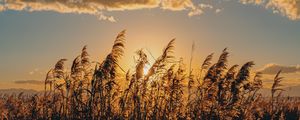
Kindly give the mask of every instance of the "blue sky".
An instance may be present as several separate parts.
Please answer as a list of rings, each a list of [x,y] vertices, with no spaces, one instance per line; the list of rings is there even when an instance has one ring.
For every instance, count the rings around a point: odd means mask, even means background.
[[[161,50],[171,38],[176,38],[176,56],[185,58],[189,58],[190,49],[193,41],[196,43],[195,59],[193,65],[195,66],[200,65],[205,56],[213,52],[217,55],[227,46],[230,52],[230,64],[242,64],[248,61],[255,61],[256,65],[255,70],[263,69],[264,66],[271,63],[276,63],[276,65],[297,67],[300,60],[299,50],[300,52],[300,23],[298,19],[291,19],[288,12],[284,13],[276,13],[271,9],[267,9],[262,5],[249,4],[245,5],[238,2],[229,1],[219,3],[212,2],[205,5],[211,5],[213,8],[200,7],[203,11],[202,15],[188,16],[191,7],[185,4],[186,9],[180,9],[168,8],[157,7],[151,8],[143,8],[128,10],[104,11],[104,15],[113,16],[116,22],[111,22],[107,20],[99,20],[94,13],[83,14],[79,14],[75,12],[62,13],[55,10],[31,10],[34,11],[7,8],[0,13],[0,54],[1,58],[0,69],[0,81],[4,82],[8,82],[20,80],[43,80],[46,71],[50,69],[55,64],[58,59],[63,58],[69,59],[69,64],[79,54],[81,49],[84,45],[88,45],[88,50],[94,60],[99,61],[104,58],[109,51],[117,33],[124,29],[127,29],[127,40],[126,53],[123,59],[124,68],[129,69],[134,65],[132,58],[135,51],[141,48],[148,48],[155,56],[159,56]],[[291,73],[294,79],[299,77]],[[217,8],[221,12],[216,13]]]

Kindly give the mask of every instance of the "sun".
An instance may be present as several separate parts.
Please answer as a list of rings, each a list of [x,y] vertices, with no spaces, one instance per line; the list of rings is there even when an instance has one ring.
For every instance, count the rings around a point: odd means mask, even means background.
[[[150,65],[148,64],[147,64],[144,66],[143,73],[145,77],[147,75],[150,68]]]

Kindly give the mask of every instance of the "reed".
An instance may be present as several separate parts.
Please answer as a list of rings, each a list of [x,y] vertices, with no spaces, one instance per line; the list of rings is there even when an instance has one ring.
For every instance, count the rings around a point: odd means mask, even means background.
[[[271,95],[270,99],[262,96],[259,91],[263,88],[262,73],[251,70],[254,65],[252,61],[246,63],[240,67],[234,64],[230,66],[229,55],[227,48],[222,51],[218,59],[213,63],[213,54],[209,54],[198,69],[192,70],[192,65],[194,45],[192,47],[191,58],[187,67],[182,58],[178,59],[173,54],[175,47],[175,39],[172,39],[163,50],[162,53],[151,66],[148,73],[144,73],[144,68],[148,63],[148,55],[141,49],[136,52],[135,69],[125,72],[120,61],[124,53],[126,37],[125,39],[125,30],[120,32],[114,40],[112,49],[102,62],[92,62],[86,45],[84,46],[77,57],[73,60],[72,65],[68,71],[65,65],[67,59],[60,59],[49,71],[46,76],[44,86],[44,91],[42,94],[30,95],[0,95],[0,119],[5,119],[9,120],[18,119],[64,119],[68,120],[87,119],[95,120],[104,119],[112,120],[119,119],[143,120],[158,119],[166,120],[183,119],[193,120],[212,119],[229,120],[252,119],[279,119],[296,120],[300,119],[300,98],[283,97],[281,94],[283,90],[280,83],[284,77],[280,77],[280,70],[274,78],[274,82],[270,91]]]

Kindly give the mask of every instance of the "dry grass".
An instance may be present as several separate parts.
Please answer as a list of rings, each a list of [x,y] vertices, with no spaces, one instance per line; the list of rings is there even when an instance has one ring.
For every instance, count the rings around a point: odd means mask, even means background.
[[[271,91],[272,95],[271,99],[264,98],[258,91],[262,88],[261,73],[257,73],[252,77],[251,67],[255,64],[252,62],[247,62],[238,69],[238,65],[229,66],[228,56],[229,52],[225,48],[216,63],[212,63],[213,54],[208,55],[198,72],[191,69],[192,56],[190,60],[189,70],[187,71],[183,59],[177,60],[173,54],[175,46],[175,39],[171,40],[163,50],[162,55],[155,60],[148,73],[144,73],[143,69],[148,62],[147,54],[142,49],[137,51],[136,69],[131,72],[127,71],[126,75],[118,74],[120,70],[125,71],[120,67],[119,62],[124,52],[125,46],[125,31],[121,31],[117,36],[111,51],[106,57],[105,61],[95,63],[91,62],[86,45],[82,50],[80,55],[74,59],[73,63],[70,70],[66,70],[65,63],[66,59],[59,60],[54,67],[47,73],[45,81],[45,90],[44,94],[31,96],[19,95],[0,95],[0,119],[97,119],[142,119],[146,120],[151,119],[171,119],[216,119],[229,120],[234,119],[238,120],[243,119],[279,119],[298,120],[300,116],[299,112],[300,102],[298,98],[281,97],[280,81],[283,79],[280,75],[280,70],[275,77],[273,86]],[[122,79],[117,79],[121,76],[126,76]]]

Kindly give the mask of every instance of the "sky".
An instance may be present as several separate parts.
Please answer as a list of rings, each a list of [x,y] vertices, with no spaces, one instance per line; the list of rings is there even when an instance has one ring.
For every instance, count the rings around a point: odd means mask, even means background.
[[[69,60],[67,63],[70,67],[71,62],[80,52],[84,45],[88,45],[88,50],[93,60],[100,61],[109,53],[114,40],[117,34],[126,28],[126,44],[125,55],[122,60],[122,67],[126,69],[130,69],[134,67],[133,56],[135,51],[142,48],[151,51],[154,57],[158,57],[164,47],[171,39],[176,38],[176,44],[175,53],[178,58],[183,57],[187,63],[190,57],[191,47],[194,41],[196,46],[193,63],[194,68],[199,67],[205,57],[211,53],[215,53],[215,60],[223,49],[227,47],[230,53],[229,62],[230,65],[237,64],[241,65],[249,61],[254,61],[256,64],[254,68],[255,71],[261,71],[265,73],[265,83],[268,88],[272,82],[271,80],[279,69],[283,69],[284,82],[284,86],[300,86],[300,57],[299,53],[300,49],[300,0],[192,0],[113,0],[109,1],[105,0],[49,0],[45,1],[27,0],[0,0],[0,88],[26,88],[41,89],[40,85],[38,81],[44,80],[46,72],[53,67],[56,62],[63,57]]]

